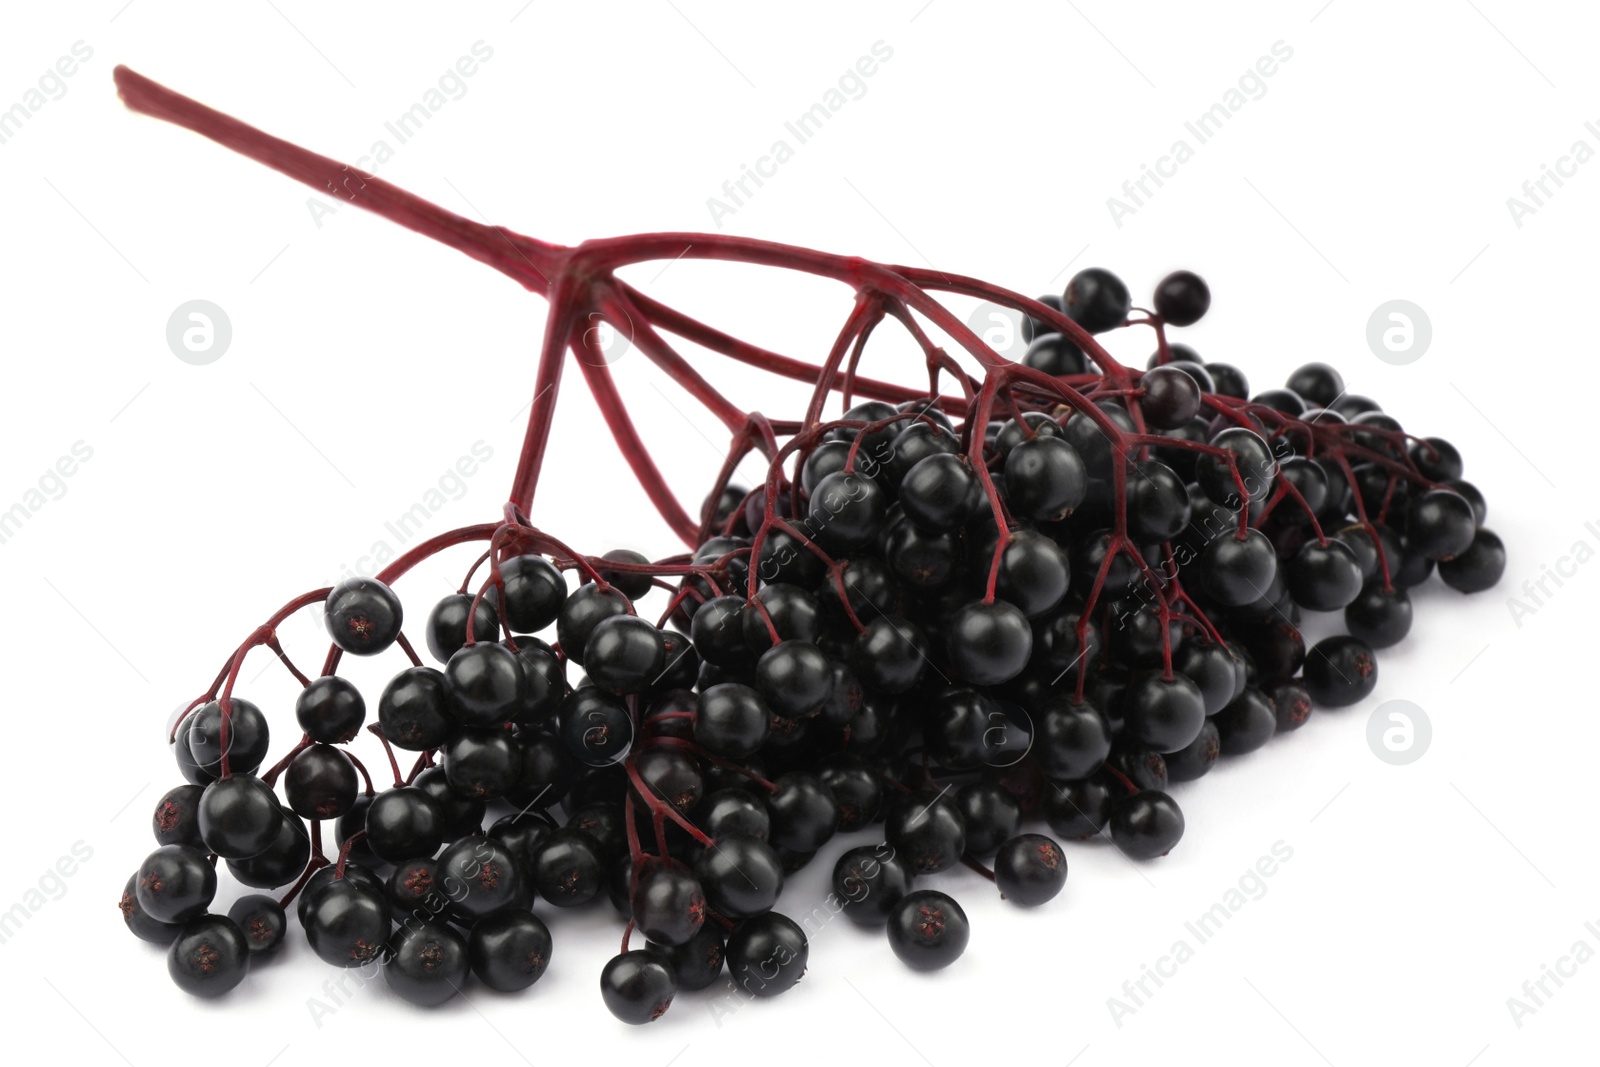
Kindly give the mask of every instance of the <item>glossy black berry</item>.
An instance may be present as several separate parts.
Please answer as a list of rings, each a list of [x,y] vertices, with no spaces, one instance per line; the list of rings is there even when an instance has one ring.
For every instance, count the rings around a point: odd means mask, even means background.
[[[459,993],[469,970],[467,943],[463,936],[445,922],[404,924],[392,940],[383,968],[386,983],[391,990],[408,1002],[424,1007],[433,1007],[448,1001]]]
[[[943,531],[956,528],[967,522],[980,498],[977,481],[965,457],[946,453],[939,453],[925,458],[910,469],[900,485],[899,500],[907,518],[921,527],[934,531]]]
[[[1193,742],[1205,718],[1205,705],[1199,687],[1185,675],[1175,673],[1171,679],[1164,679],[1157,671],[1135,677],[1124,696],[1123,707],[1130,739],[1161,753],[1176,751]]]
[[[1225,646],[1214,642],[1204,642],[1190,640],[1174,651],[1173,665],[1175,669],[1190,678],[1200,688],[1206,715],[1213,715],[1238,695],[1236,667],[1238,662]]]
[[[342,676],[330,675],[314,679],[297,697],[295,708],[297,721],[303,731],[316,743],[341,744],[354,739],[365,719],[366,707],[362,695],[354,684]]]
[[[1153,299],[1156,311],[1168,324],[1181,327],[1191,325],[1202,317],[1209,308],[1211,298],[1208,284],[1198,275],[1188,270],[1178,270],[1168,275],[1157,284]]]
[[[654,683],[665,665],[665,648],[660,630],[638,616],[620,615],[603,619],[592,631],[585,646],[583,660],[586,672],[595,685],[613,692],[630,694],[642,692]]]
[[[532,873],[537,854],[556,828],[556,824],[548,814],[535,810],[521,810],[506,815],[495,821],[488,829],[488,836],[508,851],[516,861],[521,871],[528,876],[528,886],[532,886]]]
[[[1432,489],[1411,500],[1408,507],[1405,534],[1408,548],[1428,560],[1446,560],[1466,551],[1472,543],[1477,532],[1477,521],[1471,505],[1459,494],[1447,489]]]
[[[595,839],[585,831],[574,828],[562,828],[551,833],[536,855],[532,872],[534,886],[539,896],[557,907],[574,907],[589,903],[599,894],[603,876],[601,850]]]
[[[878,535],[886,515],[889,502],[887,495],[870,477],[858,472],[841,471],[824,478],[816,487],[809,501],[809,516],[812,528],[826,546],[842,552],[866,545]]]
[[[775,641],[792,640],[815,642],[822,632],[821,609],[813,593],[795,585],[779,582],[765,585],[743,611],[741,621],[742,634],[752,653],[758,655],[773,647]]]
[[[994,852],[1006,840],[1014,835],[1020,826],[1022,815],[1019,801],[1003,786],[995,780],[981,779],[965,784],[954,793],[954,802],[960,814],[966,839],[966,853],[976,856],[986,856]]]
[[[1125,284],[1114,274],[1102,268],[1087,268],[1075,274],[1068,284],[1063,299],[1063,307],[1066,314],[1090,333],[1101,333],[1122,325],[1131,307],[1131,297]]]
[[[264,851],[248,858],[227,860],[227,865],[234,878],[243,884],[254,888],[271,889],[291,883],[303,872],[310,857],[311,846],[309,832],[303,820],[286,808],[280,807],[281,820],[278,831],[272,842]]]
[[[729,977],[741,994],[762,997],[777,996],[793,987],[805,974],[809,953],[809,944],[802,928],[786,916],[773,911],[741,921],[728,938],[725,949],[725,961]]]
[[[900,959],[915,971],[932,971],[948,966],[962,955],[970,938],[970,924],[963,910],[951,897],[939,891],[919,890],[906,895],[892,909],[886,928],[891,948]]]
[[[351,877],[347,868],[345,878],[333,874],[313,892],[308,884],[302,904],[301,921],[312,949],[324,962],[343,967],[358,967],[380,957],[390,934],[390,906],[382,886],[364,879]]]
[[[241,983],[248,971],[250,954],[244,935],[229,918],[218,915],[206,915],[187,922],[171,944],[168,953],[168,973],[180,989],[192,995],[209,998],[222,995]]]
[[[603,969],[600,979],[602,998],[608,1010],[618,1019],[628,1024],[639,1025],[651,1022],[665,1014],[677,992],[676,980],[662,956],[646,949],[636,949],[613,957]]]
[[[448,841],[474,833],[481,829],[487,803],[481,798],[462,796],[451,787],[444,767],[434,766],[425,769],[414,778],[412,784],[430,795],[440,807],[445,819],[444,839]]]
[[[390,864],[418,857],[430,857],[437,852],[446,832],[444,812],[432,796],[414,785],[382,791],[375,797],[368,808],[365,821],[366,839],[373,852],[382,860]]]
[[[262,894],[252,894],[240,898],[229,908],[228,917],[243,935],[250,957],[269,956],[281,947],[287,932],[287,918],[282,907],[274,897]]]
[[[246,859],[266,851],[274,842],[281,827],[282,811],[271,789],[258,778],[248,775],[235,775],[208,785],[198,804],[198,824],[203,841],[209,850],[226,859]]]
[[[1220,750],[1225,755],[1238,755],[1258,749],[1272,739],[1277,730],[1277,709],[1274,699],[1257,687],[1247,687],[1243,694],[1211,719],[1218,731]]]
[[[1184,828],[1184,817],[1176,802],[1164,791],[1147,790],[1125,797],[1111,806],[1108,822],[1108,829],[1114,843],[1127,855],[1135,859],[1151,859],[1168,853],[1180,841]]]
[[[568,594],[566,581],[560,571],[544,557],[526,553],[508,560],[501,565],[500,572],[504,587],[503,595],[505,619],[515,632],[534,634],[556,621]]]
[[[1306,686],[1316,703],[1332,707],[1344,706],[1356,703],[1368,696],[1376,686],[1378,669],[1377,660],[1370,646],[1356,637],[1339,635],[1321,640],[1308,651],[1304,666],[1304,678]]]
[[[955,865],[966,850],[966,832],[960,813],[948,791],[925,789],[912,792],[900,798],[885,823],[885,836],[890,846],[918,874],[936,873]]]
[[[1326,408],[1335,403],[1345,392],[1345,385],[1342,376],[1336,369],[1325,363],[1315,362],[1303,365],[1289,376],[1285,386],[1318,408]]]
[[[515,992],[534,984],[545,972],[551,959],[552,939],[546,924],[530,912],[517,909],[505,909],[484,917],[472,925],[468,941],[468,957],[472,973],[487,986],[500,992]]]
[[[1069,697],[1052,699],[1035,717],[1038,728],[1033,752],[1047,774],[1057,779],[1072,779],[1083,778],[1096,770],[1110,753],[1112,742],[1112,731],[1103,713],[1088,702],[1073,703]]]
[[[651,944],[647,947],[662,957],[673,974],[679,989],[685,991],[698,991],[708,988],[722,976],[725,960],[725,936],[720,926],[715,922],[704,924],[693,938],[681,945],[674,946]]]
[[[1314,540],[1307,541],[1283,568],[1283,579],[1290,594],[1301,606],[1318,611],[1339,610],[1352,602],[1361,591],[1362,578],[1355,554],[1345,542],[1330,538],[1325,545]]]
[[[1071,513],[1083,501],[1088,489],[1088,470],[1083,456],[1067,439],[1055,436],[1040,436],[1024,441],[1010,450],[1005,459],[1004,478],[1008,502],[1013,511],[1022,517],[1044,521],[1057,520]]]
[[[742,835],[730,835],[717,839],[715,844],[701,852],[694,861],[695,873],[713,910],[735,920],[767,912],[776,901],[783,884],[783,867],[776,851],[764,841]]]
[[[797,852],[814,852],[831,838],[839,825],[840,811],[831,791],[818,776],[801,772],[790,772],[779,777],[775,782],[777,790],[766,799],[771,819],[767,841],[774,847]]]
[[[1005,601],[996,600],[990,603],[975,602],[964,607],[956,613],[946,634],[946,646],[951,665],[960,680],[982,685],[994,685],[1009,681],[1022,671],[1031,655],[1033,635],[1026,616],[1019,608]]]
[[[1112,779],[1104,773],[1098,773],[1085,778],[1051,783],[1044,793],[1045,819],[1054,833],[1069,840],[1085,839],[1100,833],[1106,824],[1112,802],[1120,793],[1114,791]]]
[[[706,834],[716,839],[737,835],[766,840],[770,827],[770,816],[766,807],[748,789],[732,787],[718,790],[704,797],[695,819]]]
[[[1056,329],[1045,320],[1029,314],[1022,319],[1022,333],[1025,339],[1031,341]],[[1061,296],[1056,294],[1046,294],[1038,297],[1036,302],[1045,306],[1059,313],[1063,313],[1063,301]]]
[[[346,813],[354,803],[360,784],[355,767],[341,749],[325,744],[313,744],[304,749],[292,759],[284,775],[284,791],[290,807],[296,814],[308,819],[335,819]]]
[[[1170,782],[1183,782],[1196,780],[1208,773],[1215,764],[1222,751],[1218,726],[1212,719],[1208,719],[1194,740],[1182,749],[1165,755],[1164,760]]]
[[[632,571],[599,563],[596,567],[597,573],[630,600],[637,600],[648,594],[653,587],[650,574]],[[635,567],[649,564],[650,560],[644,554],[628,549],[615,549],[605,553],[601,558],[612,563]]]
[[[525,881],[521,866],[506,847],[488,837],[475,836],[462,839],[447,847],[438,857],[438,870],[444,891],[450,899],[453,916],[468,922],[477,920],[504,907],[531,903],[531,892]]]
[[[740,759],[755,753],[765,741],[769,731],[771,713],[754,689],[738,683],[723,683],[702,690],[697,699],[697,709],[693,728],[695,741],[710,752],[730,759]]]
[[[426,628],[426,642],[430,652],[437,661],[445,663],[466,644],[468,635],[468,621],[470,616],[472,637],[477,642],[494,642],[499,634],[499,622],[492,595],[487,594],[480,599],[473,593],[462,592],[447,596],[438,602],[430,613]]]
[[[378,719],[383,735],[392,745],[409,751],[420,752],[436,748],[446,740],[455,726],[454,706],[441,672],[431,667],[412,667],[403,671],[388,683],[380,697]]]
[[[1462,478],[1464,467],[1463,460],[1458,450],[1448,441],[1439,437],[1429,437],[1409,442],[1407,452],[1418,471],[1424,477],[1433,482],[1446,482]]]
[[[1239,483],[1243,482],[1245,491],[1251,499],[1265,497],[1268,487],[1277,474],[1277,461],[1266,441],[1252,430],[1237,425],[1222,430],[1213,437],[1211,445],[1232,454],[1232,469],[1225,459],[1208,453],[1201,456],[1196,465],[1196,480],[1210,500],[1237,509],[1241,498]]]
[[[130,876],[119,899],[118,906],[126,926],[138,939],[154,944],[169,945],[182,929],[182,924],[162,922],[151,917],[139,903],[137,891],[138,872]]]
[[[1202,551],[1198,564],[1205,576],[1205,588],[1215,600],[1226,606],[1237,607],[1252,603],[1266,596],[1278,572],[1277,556],[1271,542],[1259,529],[1248,529],[1243,541],[1231,534],[1214,537]]]
[[[1024,907],[1034,907],[1047,902],[1059,894],[1067,879],[1067,862],[1059,844],[1047,836],[1036,834],[1024,834],[1010,838],[1000,845],[993,862],[996,884],[1005,899]]]
[[[579,762],[592,767],[606,767],[620,762],[630,752],[634,738],[633,719],[621,697],[606,692],[595,687],[575,689],[563,702],[560,711],[560,737],[568,753]]]
[[[746,667],[754,662],[754,655],[746,640],[743,621],[745,604],[743,597],[726,595],[709,599],[695,612],[691,625],[691,639],[699,656],[707,663],[731,669]]]
[[[515,653],[505,646],[497,643],[478,643],[462,648],[452,655],[444,670],[445,688],[458,721],[471,726],[497,726],[508,722],[528,697],[528,683],[523,666]]]
[[[1194,378],[1176,366],[1170,365],[1149,370],[1138,382],[1142,393],[1139,405],[1148,425],[1160,429],[1176,429],[1189,423],[1200,411],[1201,391]]]
[[[204,788],[198,785],[190,784],[173,788],[161,797],[152,816],[152,827],[157,843],[161,845],[180,844],[199,846],[203,844],[198,827],[198,802]]]
[[[1405,590],[1398,587],[1385,591],[1380,584],[1374,583],[1361,591],[1344,610],[1345,627],[1350,634],[1375,649],[1393,646],[1405,638],[1411,629],[1413,618],[1413,611],[1410,597]]]
[[[630,614],[631,604],[619,590],[591,583],[582,586],[568,597],[560,609],[557,620],[557,637],[562,650],[571,661],[583,665],[588,641],[597,626],[606,619]]]
[[[840,855],[833,868],[831,885],[846,917],[861,926],[883,926],[900,900],[911,890],[915,875],[908,864],[886,843],[854,847]]]
[[[1440,562],[1438,568],[1441,579],[1452,588],[1465,593],[1481,592],[1496,585],[1504,572],[1506,561],[1504,544],[1498,535],[1486,529],[1478,529],[1468,547],[1451,558]]]
[[[296,916],[301,925],[305,927],[312,914],[311,905],[322,892],[336,883],[347,882],[360,886],[387,899],[387,894],[383,881],[376,876],[371,869],[352,863],[346,863],[342,878],[339,877],[338,865],[334,863],[318,869],[306,882],[296,903]]]
[[[655,865],[640,875],[632,895],[632,914],[637,928],[651,941],[666,945],[681,945],[691,940],[705,922],[708,906],[704,892],[697,878],[686,869],[675,865]]]
[[[501,727],[464,727],[456,732],[442,749],[442,759],[446,777],[453,791],[462,796],[488,800],[505,796],[516,783],[521,771],[521,751],[511,733]]]
[[[172,924],[186,922],[204,914],[216,893],[217,877],[204,852],[188,845],[166,845],[157,849],[142,862],[135,876],[135,891],[139,911],[156,922]]]
[[[1237,399],[1246,399],[1250,394],[1248,379],[1240,369],[1230,364],[1219,362],[1205,362],[1204,368],[1213,381],[1212,392]]]
[[[856,636],[849,655],[850,663],[860,680],[880,692],[892,695],[908,691],[921,679],[928,665],[929,642],[922,628],[900,616],[891,614],[879,614],[869,619],[861,619],[866,628]]]
[[[412,924],[447,917],[450,903],[440,879],[437,862],[430,858],[418,857],[398,862],[385,882],[385,893],[396,919],[403,924]]]
[[[1090,362],[1079,347],[1059,333],[1045,332],[1034,336],[1029,344],[1022,361],[1024,365],[1053,376],[1061,376],[1083,374],[1090,370]]]
[[[344,651],[354,655],[366,656],[378,654],[391,646],[399,635],[403,618],[403,612],[400,600],[390,587],[372,578],[356,577],[342,581],[332,588],[325,603],[324,622],[331,638]]]
[[[762,654],[756,665],[756,689],[769,709],[777,715],[787,718],[797,718],[819,709],[831,695],[834,682],[832,665],[825,653],[814,644],[796,640],[782,641]]]
[[[179,742],[187,744],[196,773],[188,776],[193,783],[204,785],[220,777],[222,753],[227,750],[229,772],[233,774],[253,774],[260,766],[268,751],[270,735],[266,717],[256,705],[245,699],[234,697],[230,699],[230,711],[225,743],[220,702],[212,701],[199,708],[187,722],[179,736]]]
[[[622,856],[628,849],[621,799],[601,796],[580,804],[576,796],[566,804],[571,812],[565,828],[576,829],[588,834],[596,844],[603,862]],[[641,754],[639,765],[642,773],[649,753]]]

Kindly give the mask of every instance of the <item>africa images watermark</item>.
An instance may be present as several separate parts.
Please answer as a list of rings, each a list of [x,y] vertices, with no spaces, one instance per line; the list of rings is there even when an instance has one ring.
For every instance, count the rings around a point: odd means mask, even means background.
[[[469,54],[462,55],[437,78],[435,85],[425,90],[420,99],[392,120],[383,124],[388,137],[375,140],[367,153],[343,169],[343,177],[336,181],[331,179],[325,184],[330,194],[348,201],[354,201],[377,169],[394,158],[397,148],[414,138],[448,103],[462,99],[468,92],[467,80],[479,72],[480,66],[494,58],[494,49],[481,39],[470,45]],[[338,212],[338,205],[310,196],[305,204],[313,222],[319,230],[323,225],[323,218]]]
[[[36,85],[24,91],[17,102],[0,111],[0,144],[6,144],[16,137],[29,121],[50,102],[62,99],[68,92],[67,79],[75,75],[83,64],[93,57],[94,49],[84,41],[79,39],[70,46],[69,54],[61,56],[36,79]]]
[[[1294,855],[1293,847],[1281,840],[1272,843],[1268,854],[1260,856],[1213,905],[1194,919],[1183,924],[1187,936],[1176,939],[1165,954],[1157,958],[1154,965],[1141,963],[1139,976],[1123,981],[1120,995],[1107,997],[1106,1006],[1117,1028],[1121,1030],[1125,1019],[1145,1007],[1168,980],[1176,976],[1180,966],[1193,960],[1199,947],[1209,942],[1250,902],[1262,899],[1268,892],[1267,880],[1275,875]]]
[[[1176,177],[1180,167],[1193,159],[1198,147],[1213,139],[1250,101],[1262,99],[1268,92],[1268,82],[1294,55],[1294,49],[1282,39],[1270,45],[1269,54],[1261,56],[1239,76],[1235,86],[1230,86],[1213,105],[1183,125],[1187,136],[1176,139],[1166,154],[1158,157],[1153,165],[1141,164],[1139,176],[1123,181],[1122,196],[1109,196],[1105,202],[1112,221],[1120,230],[1125,219],[1145,207],[1167,180]]]
[[[1506,205],[1514,226],[1519,229],[1525,225],[1527,218],[1535,214],[1565,186],[1565,180],[1577,177],[1579,167],[1595,158],[1597,149],[1587,140],[1580,137],[1574,141],[1567,152],[1556,159],[1554,166],[1542,162],[1540,175],[1522,182],[1520,197],[1514,195],[1507,198]],[[1584,131],[1600,143],[1600,123],[1589,121],[1584,124]]]
[[[30,519],[50,502],[62,499],[68,492],[67,480],[74,476],[94,455],[93,448],[84,441],[79,439],[70,448],[70,454],[62,455],[40,475],[35,485],[24,491],[17,502],[0,510],[0,544],[9,543]]]
[[[1527,1017],[1537,1014],[1565,985],[1567,980],[1577,976],[1579,967],[1594,959],[1597,952],[1587,939],[1579,938],[1570,947],[1569,951],[1556,959],[1554,965],[1541,963],[1539,976],[1523,981],[1519,996],[1514,995],[1507,998],[1505,1005],[1517,1030],[1523,1028]],[[1584,924],[1584,932],[1600,942],[1600,924],[1591,921]]]
[[[6,944],[40,911],[51,901],[60,901],[68,891],[67,879],[74,877],[81,865],[93,858],[93,848],[81,839],[70,845],[69,854],[64,854],[43,871],[17,902],[0,914],[0,945]]]
[[[1522,629],[1524,617],[1536,614],[1567,582],[1577,576],[1579,567],[1596,557],[1596,549],[1588,538],[1581,537],[1574,541],[1568,552],[1558,557],[1553,566],[1549,563],[1541,563],[1541,573],[1536,577],[1525,579],[1521,587],[1521,596],[1512,595],[1506,598],[1506,607],[1517,629]],[[1596,543],[1600,543],[1600,522],[1592,521],[1585,524],[1584,530]]]
[[[359,556],[353,563],[342,566],[337,580],[342,581],[357,576],[371,576],[397,557],[400,547],[416,539],[432,518],[450,502],[462,499],[470,488],[469,481],[494,455],[493,447],[481,439],[470,446],[470,454],[460,456],[427,488],[418,501],[383,525],[387,536],[375,540],[366,554]]]
[[[775,139],[766,153],[758,157],[753,165],[741,164],[738,177],[723,182],[720,196],[707,197],[706,205],[712,220],[720,230],[724,219],[745,205],[766,182],[777,175],[779,167],[793,159],[797,149],[819,134],[824,126],[851,101],[862,99],[868,92],[867,79],[873,77],[894,55],[894,49],[882,39],[871,44],[870,54],[861,56],[839,76],[834,86],[825,91],[821,99],[794,119],[784,123],[785,136]]]

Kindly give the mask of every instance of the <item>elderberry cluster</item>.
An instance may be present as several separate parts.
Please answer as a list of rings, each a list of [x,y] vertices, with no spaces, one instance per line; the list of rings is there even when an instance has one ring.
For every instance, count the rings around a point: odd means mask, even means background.
[[[1046,319],[1029,319],[1026,370],[989,409],[984,396],[865,402],[794,434],[755,491],[720,484],[705,504],[702,542],[688,554],[654,562],[629,550],[582,558],[511,516],[490,542],[488,578],[433,605],[424,632],[435,666],[423,665],[402,636],[403,605],[388,583],[353,578],[316,597],[339,654],[374,655],[398,645],[414,660],[379,693],[371,724],[367,698],[334,668],[305,683],[294,710],[303,737],[268,770],[268,722],[257,705],[216,687],[190,709],[172,738],[184,784],[161,797],[152,820],[158,846],[129,880],[120,907],[136,936],[169,946],[169,973],[185,991],[223,994],[286,940],[290,904],[313,952],[335,966],[380,965],[390,988],[417,1005],[441,1004],[473,980],[500,991],[530,987],[551,963],[551,916],[606,900],[628,921],[621,951],[598,974],[605,1005],[627,1023],[659,1018],[677,994],[727,982],[743,996],[775,996],[797,983],[808,965],[808,923],[828,912],[883,931],[894,953],[918,970],[946,966],[966,949],[970,924],[959,904],[926,880],[963,863],[1021,907],[1051,901],[1067,880],[1062,840],[1106,837],[1135,860],[1167,854],[1186,828],[1169,783],[1200,779],[1221,755],[1243,754],[1304,723],[1314,705],[1348,706],[1374,690],[1378,650],[1404,639],[1413,621],[1409,589],[1433,574],[1463,593],[1493,586],[1506,559],[1454,446],[1410,434],[1323,363],[1303,366],[1282,387],[1251,395],[1242,372],[1166,339],[1210,307],[1206,283],[1188,271],[1163,279],[1141,320],[1116,275],[1090,268],[1044,304],[1091,334],[1145,323],[1159,339],[1147,371],[1109,373]],[[833,866],[830,898],[800,906],[801,922],[776,910],[786,876],[819,858]],[[346,747],[364,728],[381,739],[396,784],[379,791]],[[1347,633],[1306,647],[1298,626],[1303,612],[1341,612]],[[288,895],[252,894],[213,914],[220,860],[242,885]],[[882,840],[830,848],[837,836],[875,829]],[[638,613],[647,597],[668,598],[657,625]]]

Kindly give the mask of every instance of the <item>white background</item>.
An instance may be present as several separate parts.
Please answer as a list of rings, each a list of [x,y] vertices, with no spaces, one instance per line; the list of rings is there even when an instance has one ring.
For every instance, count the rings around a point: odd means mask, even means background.
[[[758,1054],[768,1063],[878,1060],[952,1066],[1019,1051],[1040,1064],[1126,1064],[1200,1055],[1204,1062],[1484,1064],[1589,1061],[1600,963],[1584,965],[1518,1026],[1506,1001],[1581,941],[1600,951],[1590,758],[1600,740],[1591,686],[1598,564],[1586,563],[1519,621],[1505,599],[1600,530],[1588,439],[1599,382],[1591,326],[1600,163],[1587,164],[1518,227],[1506,203],[1600,121],[1593,12],[1582,5],[1350,0],[1206,4],[811,3],[780,13],[710,0],[571,5],[503,0],[444,15],[433,5],[100,2],[17,9],[0,40],[0,109],[17,102],[79,40],[94,53],[1,149],[7,373],[0,510],[18,502],[80,440],[93,452],[0,550],[11,759],[0,783],[7,818],[0,908],[43,903],[0,948],[10,1041],[86,1062],[166,1063],[178,1052],[252,1065],[361,1057],[567,1062],[579,1054],[652,1066]],[[1419,592],[1413,637],[1385,654],[1376,694],[1177,790],[1190,829],[1172,856],[1136,868],[1107,847],[1077,846],[1064,896],[1034,914],[1012,909],[966,872],[943,880],[973,918],[968,955],[939,977],[910,976],[877,938],[837,923],[818,934],[799,989],[716,1020],[708,996],[684,996],[663,1022],[636,1032],[607,1016],[594,986],[620,928],[608,909],[557,917],[552,970],[533,990],[418,1013],[374,985],[334,1004],[303,941],[220,1003],[192,1002],[168,983],[161,952],[127,936],[113,904],[148,848],[148,810],[178,778],[162,738],[168,712],[205,686],[228,651],[279,603],[352,570],[478,441],[493,451],[427,531],[495,519],[515,464],[544,304],[488,269],[352,207],[315,220],[306,189],[181,130],[126,112],[110,83],[117,62],[317,151],[354,161],[480,40],[494,55],[378,174],[464,214],[559,242],[639,231],[714,228],[706,203],[881,40],[893,55],[723,230],[960,272],[1042,293],[1090,263],[1119,270],[1138,294],[1179,265],[1210,279],[1215,310],[1184,339],[1269,388],[1302,361],[1326,358],[1413,430],[1456,441],[1511,555],[1501,588],[1467,600],[1434,583]],[[612,449],[577,376],[569,374],[535,521],[586,549],[675,547]],[[848,293],[763,272],[678,265],[630,274],[651,291],[790,354],[818,361],[848,307]],[[691,507],[714,470],[724,436],[635,351],[614,367],[635,415]],[[1145,206],[1116,226],[1105,204],[1281,40],[1293,55]],[[1294,850],[1255,898],[1119,1026],[1106,1003],[1159,958],[1278,841]],[[1433,746],[1412,766],[1390,767],[1367,749],[1366,719],[1387,699],[1414,700],[1433,721]],[[1432,318],[1432,347],[1408,367],[1381,363],[1364,342],[1368,314],[1391,298],[1414,300]],[[209,367],[180,363],[164,341],[167,316],[195,297],[226,309],[232,347]],[[698,356],[741,405],[795,413],[802,393]],[[294,731],[288,678],[254,659],[240,691],[268,708],[282,744]],[[459,578],[465,555],[401,584],[414,618]],[[309,669],[326,645],[312,616],[284,626],[284,641]],[[781,907],[799,915],[821,901],[826,862],[788,889]],[[891,343],[868,366],[909,380],[915,364]],[[79,841],[93,856],[59,882],[47,874]],[[375,685],[399,663],[388,656],[355,674]],[[1149,340],[1136,336],[1114,350],[1142,363]]]

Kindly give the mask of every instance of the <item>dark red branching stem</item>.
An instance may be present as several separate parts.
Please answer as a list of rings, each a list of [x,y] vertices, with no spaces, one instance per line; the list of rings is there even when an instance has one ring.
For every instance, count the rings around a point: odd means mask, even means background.
[[[314,744],[309,736],[303,734],[301,740],[276,764],[261,775],[263,782],[270,786],[274,785],[283,772],[297,755]]]
[[[415,651],[403,632],[397,635],[396,642],[411,662],[413,666],[419,667],[423,665],[420,657]]]
[[[305,885],[316,871],[328,865],[326,859],[318,855],[314,855],[302,873],[285,895],[279,902],[281,908],[287,908],[303,889]]]
[[[345,751],[345,755],[357,769],[364,781],[366,788],[366,795],[370,797],[376,792],[374,788],[373,781],[367,769],[361,761],[352,753]]]
[[[341,844],[337,857],[334,878],[339,879],[344,879],[349,856],[355,845],[367,837],[364,829],[355,832]]]
[[[994,872],[977,859],[969,854],[962,857],[962,864],[980,875],[992,883],[996,881]]]
[[[378,738],[385,752],[392,771],[396,787],[403,786],[406,782],[401,773],[399,765],[393,749],[384,734],[382,728],[379,724],[374,723],[367,726],[367,730]]]

